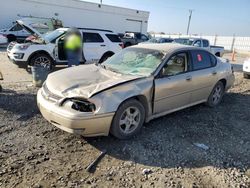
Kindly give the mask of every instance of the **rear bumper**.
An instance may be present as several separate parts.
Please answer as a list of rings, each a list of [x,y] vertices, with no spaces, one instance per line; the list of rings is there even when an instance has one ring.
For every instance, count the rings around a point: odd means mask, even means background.
[[[41,93],[41,88],[38,92],[37,97],[37,103],[41,113],[45,119],[55,126],[67,132],[75,134],[79,134],[87,137],[98,136],[108,136],[114,113],[110,113],[97,115],[93,114],[79,117],[75,116],[70,117],[64,113],[63,112],[63,107],[58,106],[56,103],[53,103],[47,100],[43,97]]]

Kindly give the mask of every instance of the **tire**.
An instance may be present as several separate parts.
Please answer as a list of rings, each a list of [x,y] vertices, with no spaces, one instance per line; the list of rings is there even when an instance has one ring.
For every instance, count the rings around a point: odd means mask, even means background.
[[[107,54],[105,55],[100,59],[99,64],[102,64],[104,62],[114,54]]]
[[[245,73],[243,73],[243,77],[246,79],[250,79],[250,75],[249,75]]]
[[[120,105],[113,119],[110,132],[114,136],[119,139],[128,139],[132,137],[138,133],[144,123],[145,119],[145,110],[142,104],[138,101],[134,99],[133,99],[126,101]]]
[[[46,54],[42,53],[38,54],[37,54],[32,57],[30,61],[30,64],[29,65],[33,66],[37,65],[41,65],[45,67],[48,67],[50,71],[51,69],[52,71],[52,66],[53,62],[50,56]]]
[[[17,40],[16,36],[13,35],[9,35],[7,36],[8,40],[9,43]]]
[[[225,92],[225,87],[224,85],[220,80],[214,87],[210,95],[209,96],[208,100],[206,104],[210,107],[214,107],[218,106],[221,102]]]

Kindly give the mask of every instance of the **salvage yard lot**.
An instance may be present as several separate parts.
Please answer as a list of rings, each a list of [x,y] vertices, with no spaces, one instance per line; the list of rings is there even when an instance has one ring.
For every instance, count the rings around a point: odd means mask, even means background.
[[[36,95],[37,89],[31,87],[31,77],[23,69],[19,69],[9,62],[3,49],[0,51],[0,67],[6,80],[1,83],[4,89],[0,96],[0,187],[126,187],[231,187],[250,187],[250,181],[250,80],[243,79],[242,72],[235,73],[236,77],[235,85],[225,96],[221,105],[213,109],[204,105],[200,105],[180,111],[152,121],[144,126],[141,133],[131,140],[121,141],[112,137],[84,138],[66,133],[49,124],[40,114],[36,104]],[[98,165],[93,173],[87,173],[85,167],[98,156],[100,151],[107,149],[107,154]],[[195,143],[204,144],[210,148],[206,150],[196,146]],[[145,168],[151,170],[147,176],[142,173]],[[236,67],[241,66],[240,62],[236,62]]]

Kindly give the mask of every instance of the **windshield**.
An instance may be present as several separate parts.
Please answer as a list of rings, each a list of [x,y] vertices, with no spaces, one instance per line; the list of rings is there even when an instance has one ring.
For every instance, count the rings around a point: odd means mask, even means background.
[[[44,39],[49,42],[51,42],[55,40],[59,37],[63,35],[66,31],[60,30],[56,30],[54,31],[49,33],[44,36]]]
[[[119,53],[113,56],[105,62],[104,61],[103,66],[107,69],[117,73],[134,75],[143,76],[148,76],[152,74],[161,63],[165,55],[163,52],[155,50],[150,49],[138,48],[128,48],[123,50]]]
[[[184,39],[178,38],[180,39],[175,39],[174,42],[181,44],[188,45],[192,45],[194,41],[193,39]]]

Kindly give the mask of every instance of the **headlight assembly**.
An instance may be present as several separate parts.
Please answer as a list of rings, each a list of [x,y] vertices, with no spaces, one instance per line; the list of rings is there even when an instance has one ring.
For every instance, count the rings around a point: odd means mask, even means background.
[[[94,104],[90,102],[85,99],[81,98],[66,98],[62,100],[59,104],[61,106],[63,106],[64,103],[68,101],[70,101],[72,103],[71,108],[77,111],[84,112],[93,112],[97,109],[96,108],[95,104]]]
[[[19,50],[24,50],[29,49],[27,48],[31,45],[29,44],[23,44],[19,46],[18,47]]]

